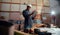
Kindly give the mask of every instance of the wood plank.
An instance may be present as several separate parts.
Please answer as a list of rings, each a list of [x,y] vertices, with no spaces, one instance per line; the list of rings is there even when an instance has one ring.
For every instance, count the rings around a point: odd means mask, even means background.
[[[28,35],[30,34],[19,31],[16,30],[14,31],[22,34],[24,35]]]
[[[2,3],[7,4],[21,4],[23,3],[19,3],[9,2],[0,2],[2,5]],[[42,5],[32,4],[34,6],[40,6]]]

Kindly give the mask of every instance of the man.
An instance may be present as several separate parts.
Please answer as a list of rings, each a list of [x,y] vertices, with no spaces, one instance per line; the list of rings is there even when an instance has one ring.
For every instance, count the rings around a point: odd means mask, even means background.
[[[30,12],[30,8],[31,10],[32,5],[27,5],[27,8],[23,11],[23,15],[25,19],[24,26],[24,32],[28,33],[26,32],[28,32],[28,28],[30,30],[33,24],[33,22],[32,17],[33,19],[35,17],[34,12],[35,12],[34,10],[31,14]],[[34,17],[33,16],[34,14]]]

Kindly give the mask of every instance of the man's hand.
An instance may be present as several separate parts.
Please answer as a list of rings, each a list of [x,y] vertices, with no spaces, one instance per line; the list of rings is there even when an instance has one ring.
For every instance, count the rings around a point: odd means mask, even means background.
[[[31,12],[33,13],[37,11],[35,10],[33,11]]]
[[[32,13],[30,15],[34,14],[36,11],[35,9],[33,12],[32,10]]]
[[[36,12],[36,10],[32,11],[35,12]]]

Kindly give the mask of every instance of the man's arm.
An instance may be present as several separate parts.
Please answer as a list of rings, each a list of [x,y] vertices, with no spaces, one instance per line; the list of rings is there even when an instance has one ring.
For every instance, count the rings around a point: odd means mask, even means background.
[[[30,16],[35,12],[29,13],[25,11],[23,11],[23,15],[26,16]]]
[[[29,13],[29,16],[33,15],[34,13],[33,11],[30,15]]]
[[[34,13],[32,14],[32,18],[33,20],[36,16],[37,12],[35,10]]]

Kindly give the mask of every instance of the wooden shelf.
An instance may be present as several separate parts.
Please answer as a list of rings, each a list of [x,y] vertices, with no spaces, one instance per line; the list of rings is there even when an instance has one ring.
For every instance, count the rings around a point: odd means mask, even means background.
[[[21,4],[23,3],[19,3],[9,2],[0,2],[0,3],[9,4]],[[33,6],[37,6],[36,4],[32,4]],[[41,6],[41,5],[37,5],[39,6]]]
[[[42,7],[51,7],[46,5],[45,5]]]
[[[8,2],[0,2],[0,3],[9,4],[20,4],[22,3],[18,3]]]
[[[9,12],[16,13],[20,13],[20,11],[0,11],[1,12]]]
[[[20,3],[8,2],[0,2],[2,5],[2,3],[7,4],[23,4],[25,3]],[[34,6],[40,6],[42,5],[32,4]]]

